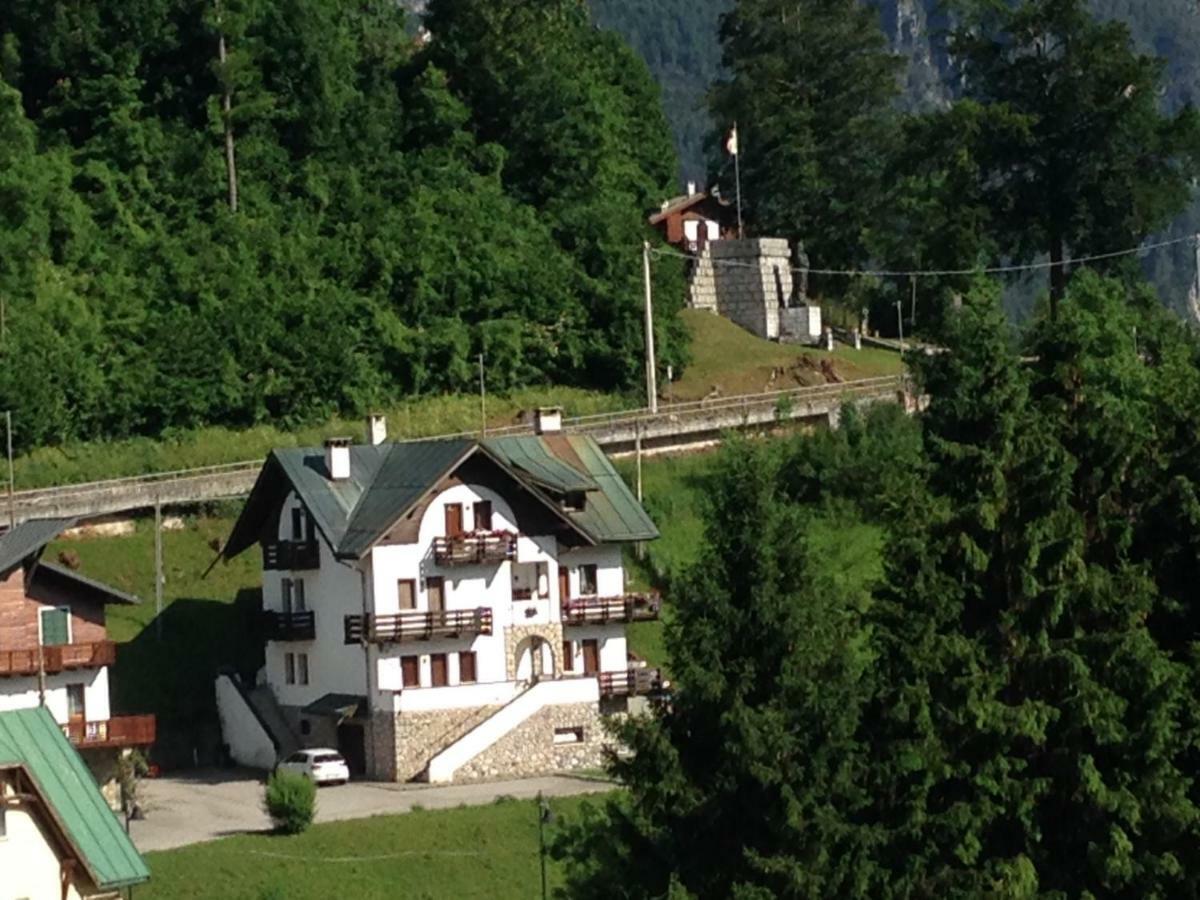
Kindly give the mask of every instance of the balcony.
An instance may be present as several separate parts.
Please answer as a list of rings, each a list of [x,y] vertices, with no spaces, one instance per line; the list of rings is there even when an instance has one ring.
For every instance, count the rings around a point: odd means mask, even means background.
[[[0,677],[37,675],[40,670],[48,674],[84,668],[95,668],[115,664],[116,652],[114,643],[110,641],[34,647],[12,650],[0,650]],[[42,661],[39,667],[39,655]]]
[[[616,698],[655,695],[664,693],[665,683],[659,669],[651,668],[633,668],[615,672],[603,672],[599,674],[599,690],[601,698]]]
[[[261,616],[266,640],[283,642],[296,641],[309,641],[315,639],[315,614],[311,611],[292,612],[264,611]]]
[[[280,541],[263,543],[263,570],[290,571],[318,569],[320,565],[319,545],[315,539],[311,541]]]
[[[82,749],[143,747],[153,744],[156,738],[156,719],[154,715],[139,715],[137,716],[121,716],[94,722],[73,722],[61,726],[64,733],[75,746]]]
[[[435,537],[433,549],[435,562],[441,566],[496,564],[515,559],[516,553],[517,536],[510,532],[475,532],[446,537]]]
[[[408,612],[386,615],[350,615],[345,617],[345,644],[353,644],[365,641],[372,643],[404,642],[492,634],[492,611],[486,607],[472,610],[461,610],[418,612]]]
[[[661,600],[657,594],[628,594],[614,597],[590,597],[566,601],[562,606],[562,620],[564,624],[573,626],[597,624],[628,623],[657,620],[660,614]]]

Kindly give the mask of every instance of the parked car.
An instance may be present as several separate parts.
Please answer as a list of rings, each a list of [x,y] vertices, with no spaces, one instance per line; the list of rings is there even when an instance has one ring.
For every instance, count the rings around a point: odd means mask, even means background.
[[[294,772],[308,777],[318,785],[331,784],[343,784],[349,781],[350,775],[348,766],[342,755],[334,750],[326,748],[312,748],[298,751],[277,764],[276,769]]]

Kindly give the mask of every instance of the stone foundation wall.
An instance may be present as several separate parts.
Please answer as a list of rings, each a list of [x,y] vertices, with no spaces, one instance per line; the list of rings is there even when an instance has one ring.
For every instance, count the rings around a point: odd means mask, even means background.
[[[383,780],[411,781],[422,773],[432,757],[496,712],[501,706],[487,706],[419,713],[400,713],[393,718],[385,715],[378,717],[391,722],[391,774]],[[380,737],[380,753],[384,752],[386,737]],[[387,732],[386,726],[380,732]]]
[[[525,777],[575,769],[600,768],[604,761],[604,748],[610,741],[603,724],[603,719],[596,704],[566,704],[545,707],[458,770],[454,776],[455,783],[463,782]],[[583,741],[571,744],[554,744],[554,733],[557,728],[583,728]]]

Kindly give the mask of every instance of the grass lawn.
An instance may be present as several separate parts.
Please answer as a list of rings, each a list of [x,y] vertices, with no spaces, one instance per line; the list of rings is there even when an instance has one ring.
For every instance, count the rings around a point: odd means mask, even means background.
[[[258,459],[275,447],[318,445],[328,436],[361,436],[365,425],[357,419],[336,418],[307,427],[290,429],[265,425],[243,430],[215,427],[192,430],[159,439],[142,438],[37,449],[15,460],[15,481],[18,489],[81,482]],[[899,354],[869,349],[858,351],[841,347],[831,353],[761,340],[725,319],[704,311],[686,310],[681,313],[692,336],[692,362],[675,385],[659,384],[665,396],[678,401],[702,399],[715,387],[725,396],[825,382],[819,366],[823,358],[831,358],[839,375],[847,380],[901,372]],[[393,437],[416,437],[474,430],[480,426],[479,396],[470,394],[419,398],[384,410]],[[516,424],[522,411],[544,405],[561,405],[568,415],[585,415],[641,406],[643,397],[566,388],[545,387],[520,391],[506,397],[489,397],[487,403],[489,426]]]
[[[768,390],[782,390],[790,387],[827,383],[820,369],[821,360],[830,359],[840,377],[847,380],[897,374],[903,370],[899,354],[885,350],[865,348],[859,351],[839,345],[832,352],[762,340],[724,318],[703,310],[683,310],[681,315],[692,336],[692,359],[688,368],[670,388],[670,397],[678,402],[702,399],[715,389],[724,397]],[[666,385],[660,385],[660,390],[667,391]]]
[[[537,804],[533,801],[501,800],[490,806],[428,811],[317,825],[300,836],[244,835],[145,856],[153,877],[148,885],[134,889],[137,900],[269,900],[327,900],[331,898],[522,898],[540,897],[540,869]],[[548,801],[555,818],[574,817],[587,798],[561,798]],[[546,858],[550,890],[561,884],[561,872],[554,860]],[[554,829],[553,823],[547,827],[548,842]],[[603,801],[594,795],[589,801],[595,805]]]

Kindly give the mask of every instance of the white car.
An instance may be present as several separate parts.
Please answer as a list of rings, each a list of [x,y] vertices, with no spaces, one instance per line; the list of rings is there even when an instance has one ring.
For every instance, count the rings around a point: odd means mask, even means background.
[[[326,748],[313,748],[298,751],[277,764],[276,769],[293,772],[306,776],[318,785],[331,784],[343,784],[349,781],[350,775],[348,766],[342,755],[335,750]]]

